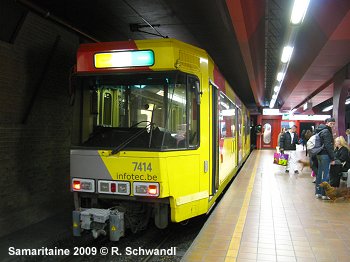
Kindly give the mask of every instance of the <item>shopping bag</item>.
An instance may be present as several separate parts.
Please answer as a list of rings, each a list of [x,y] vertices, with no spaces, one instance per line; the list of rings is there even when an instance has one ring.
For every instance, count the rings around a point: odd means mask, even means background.
[[[288,154],[276,153],[278,152],[274,153],[274,159],[273,163],[276,164],[284,166],[287,166],[288,162],[289,155]]]

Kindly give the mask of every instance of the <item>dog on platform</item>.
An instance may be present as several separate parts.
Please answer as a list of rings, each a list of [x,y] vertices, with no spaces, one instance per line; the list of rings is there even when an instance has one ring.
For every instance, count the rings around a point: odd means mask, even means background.
[[[348,188],[336,188],[331,186],[328,182],[325,181],[318,185],[320,185],[320,187],[324,188],[327,197],[328,196],[332,202],[334,202],[338,199],[343,198],[345,201],[346,199],[349,200],[350,198],[350,193]]]
[[[296,161],[302,165],[301,171],[304,171],[302,170],[306,167],[310,167],[310,162],[308,161],[300,160]]]

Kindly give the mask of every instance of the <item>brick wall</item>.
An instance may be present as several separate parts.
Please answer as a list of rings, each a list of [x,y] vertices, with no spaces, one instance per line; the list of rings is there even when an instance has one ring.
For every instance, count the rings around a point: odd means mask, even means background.
[[[0,237],[44,219],[72,206],[73,202],[69,187],[69,151],[71,138],[72,116],[72,107],[69,106],[68,87],[69,71],[75,62],[75,55],[78,45],[78,37],[53,23],[32,13],[28,14],[14,44],[0,41],[0,215]],[[59,35],[59,40],[51,58],[50,63],[46,66],[55,42]],[[35,90],[39,90],[29,111],[28,109]],[[28,114],[27,121],[23,123],[26,114]]]

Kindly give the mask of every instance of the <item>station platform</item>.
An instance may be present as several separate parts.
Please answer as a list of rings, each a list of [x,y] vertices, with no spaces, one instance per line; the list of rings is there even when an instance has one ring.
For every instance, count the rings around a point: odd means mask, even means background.
[[[310,167],[299,169],[299,174],[285,173],[285,167],[273,164],[273,150],[255,150],[250,155],[240,172],[206,222],[203,228],[181,261],[318,261],[350,261],[350,202],[339,200],[335,202],[315,198],[315,185],[312,180]],[[308,160],[300,146],[297,150],[298,159]]]

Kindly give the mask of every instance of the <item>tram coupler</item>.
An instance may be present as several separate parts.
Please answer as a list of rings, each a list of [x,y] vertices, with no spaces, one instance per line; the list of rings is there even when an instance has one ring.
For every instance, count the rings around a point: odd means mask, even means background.
[[[106,228],[110,229],[108,230],[110,241],[119,241],[120,237],[124,236],[125,229],[124,218],[124,213],[117,210],[103,209],[92,208],[81,211],[73,211],[73,236],[81,236],[81,232],[84,230],[91,230],[93,237],[96,238],[102,235],[107,236]]]
[[[117,210],[113,210],[110,215],[109,218],[109,235],[110,241],[119,241],[120,237],[124,236],[125,231],[124,228],[125,228],[124,221],[124,213]]]

